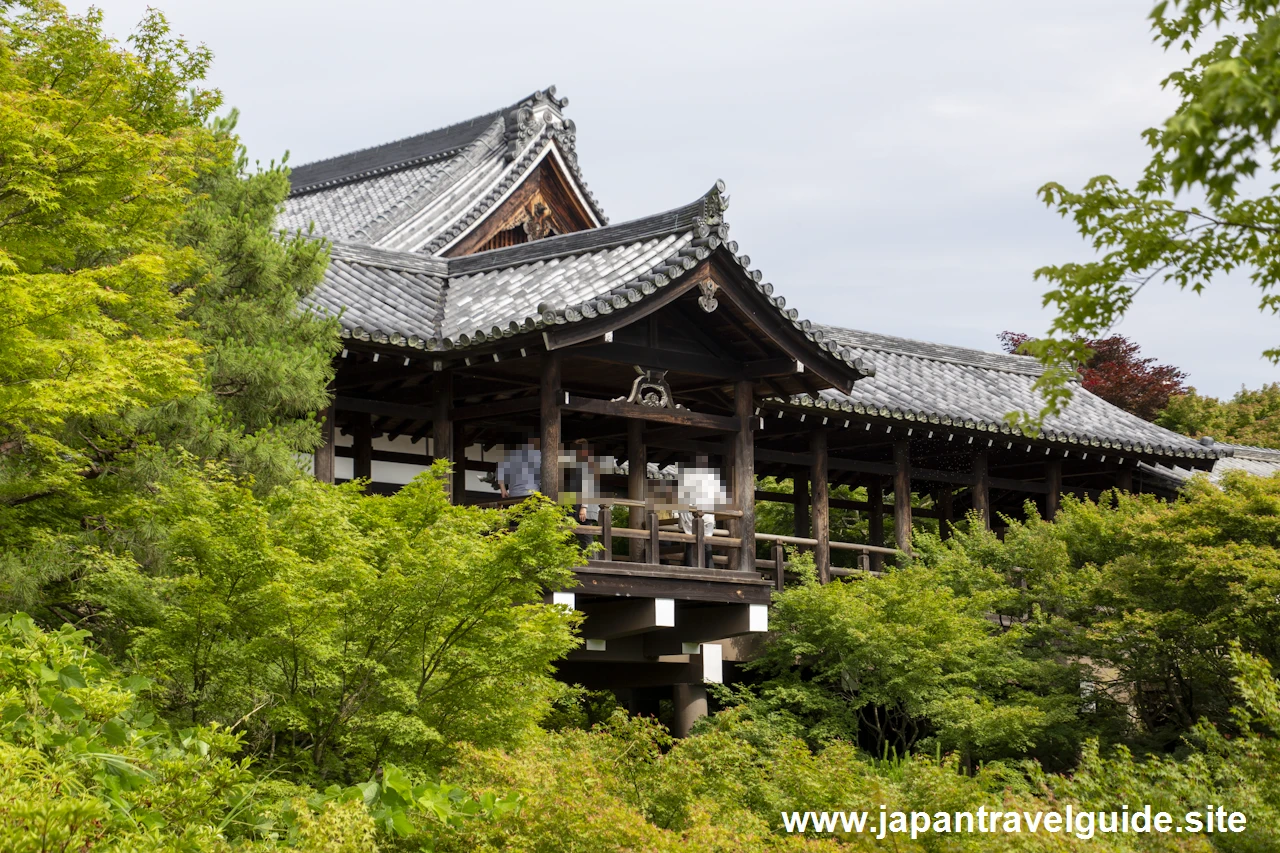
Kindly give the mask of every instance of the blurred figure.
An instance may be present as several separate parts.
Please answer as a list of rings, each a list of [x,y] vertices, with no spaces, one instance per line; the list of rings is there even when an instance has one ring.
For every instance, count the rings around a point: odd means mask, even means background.
[[[727,502],[727,495],[716,469],[704,466],[687,467],[680,465],[677,471],[677,503],[691,506],[702,511],[701,522],[705,538],[703,558],[703,567],[713,567],[713,551],[710,543],[715,529],[715,518],[713,510]],[[681,531],[692,536],[695,532],[697,520],[693,512],[688,510],[682,510],[676,513]],[[688,543],[685,548],[684,563],[688,566],[696,566],[696,543]]]
[[[533,438],[511,449],[497,467],[495,478],[502,498],[523,498],[541,490],[541,460],[540,439]]]
[[[566,475],[566,490],[574,503],[574,514],[579,524],[595,526],[599,524],[600,474],[600,459],[593,454],[593,449],[585,439],[578,439],[573,444],[573,454]],[[581,533],[577,535],[580,546],[589,550],[596,539],[594,534]]]

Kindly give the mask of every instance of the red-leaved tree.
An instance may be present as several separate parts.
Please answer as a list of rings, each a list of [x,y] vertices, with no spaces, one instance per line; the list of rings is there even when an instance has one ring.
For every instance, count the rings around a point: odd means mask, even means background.
[[[1186,394],[1185,372],[1173,366],[1157,364],[1155,358],[1141,358],[1138,344],[1119,334],[1101,339],[1084,341],[1094,353],[1080,370],[1082,386],[1103,399],[1150,422],[1167,406],[1171,395]],[[1025,334],[1007,331],[998,335],[1006,352],[1015,353],[1032,337]]]

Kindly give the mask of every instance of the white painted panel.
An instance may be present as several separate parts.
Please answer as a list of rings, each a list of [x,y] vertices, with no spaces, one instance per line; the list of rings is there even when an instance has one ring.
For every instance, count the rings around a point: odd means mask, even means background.
[[[571,610],[576,610],[576,595],[572,592],[554,592],[552,595],[552,603],[556,605],[562,605]]]
[[[749,614],[749,631],[754,632],[763,632],[768,631],[768,605],[762,604],[751,604]]]
[[[675,627],[675,599],[663,598],[654,599],[655,611],[655,626],[660,627]]]
[[[349,480],[353,478],[354,460],[346,457],[336,457],[334,461],[335,463],[335,479],[340,480]]]
[[[587,639],[585,642],[585,649],[588,651],[606,651],[606,641],[601,639]]]
[[[723,683],[723,657],[721,645],[705,643],[700,646],[704,681],[718,684]]]

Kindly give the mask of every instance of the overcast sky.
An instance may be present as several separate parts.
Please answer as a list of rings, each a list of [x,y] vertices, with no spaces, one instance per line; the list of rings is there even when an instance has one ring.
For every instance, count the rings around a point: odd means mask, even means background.
[[[210,80],[242,114],[240,128],[252,157],[266,161],[287,151],[295,165],[428,130],[507,105],[538,88],[555,84],[578,128],[578,157],[593,191],[614,223],[678,206],[699,196],[719,177],[729,184],[731,235],[802,316],[859,329],[988,349],[1003,329],[1040,333],[1049,325],[1032,273],[1037,267],[1090,256],[1071,226],[1037,201],[1036,188],[1051,179],[1073,186],[1100,172],[1131,181],[1146,160],[1139,132],[1165,118],[1174,104],[1158,83],[1180,61],[1151,43],[1145,18],[1152,0],[768,3],[728,2],[435,3],[388,0],[283,2],[268,0],[110,0],[103,5],[110,33],[124,37],[149,4],[163,8],[177,32],[211,47],[217,57]],[[1280,377],[1259,353],[1280,342],[1280,323],[1257,312],[1257,297],[1245,279],[1220,282],[1202,297],[1152,286],[1117,331],[1136,339],[1148,354],[1184,368],[1200,391],[1224,396]]]

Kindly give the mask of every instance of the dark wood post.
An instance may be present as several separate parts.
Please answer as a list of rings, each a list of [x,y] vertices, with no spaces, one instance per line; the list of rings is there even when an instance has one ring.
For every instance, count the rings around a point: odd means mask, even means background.
[[[988,453],[984,450],[976,453],[973,460],[973,468],[974,482],[972,487],[973,491],[973,509],[978,512],[985,528],[990,529],[992,524],[989,485],[989,472]]]
[[[561,382],[559,353],[548,352],[543,355],[540,384],[541,404],[541,493],[553,501],[558,501],[560,492],[561,414],[560,398]]]
[[[657,510],[650,509],[647,513],[648,545],[648,562],[653,565],[658,565],[661,561],[661,551],[660,528]]]
[[[799,468],[793,475],[793,514],[794,518],[793,529],[794,536],[807,539],[810,535],[810,472]]]
[[[1062,478],[1063,468],[1061,460],[1051,460],[1046,463],[1046,483],[1047,489],[1045,503],[1045,519],[1053,520],[1058,512],[1062,487]]]
[[[696,511],[692,513],[693,519],[695,543],[694,544],[694,567],[699,568],[706,568],[705,561],[705,528],[701,512]]]
[[[628,419],[627,424],[628,492],[628,498],[635,501],[644,501],[647,495],[647,454],[644,438],[644,422],[638,419]],[[632,507],[629,511],[628,526],[633,529],[639,529],[644,527],[646,516],[645,510],[640,507]],[[628,544],[631,562],[644,562],[644,540],[631,539]]]
[[[742,514],[738,528],[743,547],[739,548],[737,570],[750,571],[754,569],[755,551],[755,489],[753,420],[754,416],[753,386],[751,380],[740,380],[735,383],[735,414],[739,421],[739,429],[734,441],[734,456],[733,497],[736,506]]]
[[[830,582],[831,576],[829,494],[828,467],[828,444],[826,431],[819,429],[811,434],[810,443],[812,458],[810,477],[812,485],[812,519],[813,537],[817,542],[814,555],[819,582],[823,584]]]
[[[1117,471],[1116,480],[1116,485],[1118,489],[1127,492],[1133,492],[1133,469],[1130,467],[1122,467]]]
[[[601,542],[603,549],[596,558],[605,561],[612,561],[613,557],[612,512],[612,505],[600,505],[599,510],[599,522],[601,529]]]
[[[884,505],[883,484],[880,476],[873,476],[867,487],[869,507],[869,544],[880,547],[884,546]],[[871,553],[871,570],[876,571],[882,571],[884,559],[882,554]]]
[[[320,424],[322,443],[314,452],[314,477],[321,482],[333,483],[335,478],[335,422],[336,412],[333,406],[329,406],[321,414]]]
[[[895,544],[898,549],[910,555],[912,551],[911,545],[912,529],[911,484],[911,468],[909,440],[896,440],[894,444],[893,452],[894,460],[894,502]]]
[[[948,539],[952,536],[951,524],[953,520],[953,493],[950,487],[945,487],[937,493],[937,504],[939,512],[939,530],[940,538],[944,540]]]
[[[452,419],[452,404],[453,392],[452,373],[447,371],[437,374],[433,383],[432,419],[432,453],[435,460],[447,460],[459,464],[455,458],[454,425]],[[445,479],[451,502],[459,506],[464,502],[465,496],[457,493],[452,477]]]
[[[367,413],[351,413],[351,427],[353,442],[353,453],[354,461],[353,479],[372,479],[372,416]]]
[[[772,547],[773,557],[775,564],[775,588],[779,591],[783,591],[785,584],[785,549],[782,543],[775,541]]]

